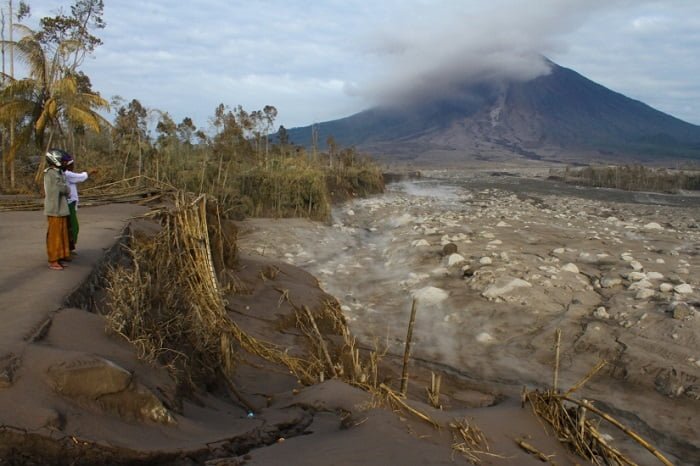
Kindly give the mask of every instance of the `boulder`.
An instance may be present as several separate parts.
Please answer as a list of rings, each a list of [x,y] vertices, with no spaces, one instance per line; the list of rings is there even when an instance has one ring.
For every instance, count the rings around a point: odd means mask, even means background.
[[[663,230],[663,227],[659,224],[655,222],[651,222],[646,224],[643,226],[643,229],[648,230]]]
[[[146,387],[136,382],[131,372],[104,358],[88,355],[79,355],[50,366],[47,372],[48,381],[53,390],[66,397],[76,401],[95,405],[104,410],[128,420],[149,421],[167,424],[174,424],[175,420],[159,399]]]
[[[456,244],[451,242],[446,244],[442,247],[442,252],[444,256],[449,256],[458,252],[458,248]]]
[[[686,283],[682,283],[674,287],[674,291],[677,293],[682,294],[690,294],[694,291],[691,285]]]
[[[412,296],[417,300],[419,304],[426,304],[431,305],[437,304],[447,299],[449,295],[448,292],[440,288],[429,286],[413,291]]]
[[[562,272],[563,271],[579,274],[579,270],[578,268],[575,264],[571,263],[568,263],[561,267]]]
[[[96,399],[104,395],[125,390],[131,382],[132,374],[128,371],[105,359],[95,356],[87,357],[77,358],[68,361],[64,361],[50,366],[48,370],[48,376],[50,384],[54,391],[69,397],[82,397],[90,399]]]
[[[450,255],[447,259],[447,263],[448,267],[452,267],[463,263],[467,261],[466,260],[462,255],[455,253]]]
[[[492,299],[500,298],[511,293],[520,288],[529,288],[533,286],[530,283],[524,280],[517,278],[508,279],[507,276],[503,278],[499,279],[493,284],[487,287],[486,289],[481,295],[487,298]]]

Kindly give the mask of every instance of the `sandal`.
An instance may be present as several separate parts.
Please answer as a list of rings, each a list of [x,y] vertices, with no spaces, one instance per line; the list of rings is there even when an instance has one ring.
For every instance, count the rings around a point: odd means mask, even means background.
[[[48,267],[52,270],[64,270],[62,269],[66,268],[57,262],[53,263],[49,263]]]

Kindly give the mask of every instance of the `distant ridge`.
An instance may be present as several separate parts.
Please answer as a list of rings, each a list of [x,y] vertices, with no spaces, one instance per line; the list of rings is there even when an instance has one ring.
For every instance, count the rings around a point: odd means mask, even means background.
[[[456,97],[429,99],[422,102],[389,107],[376,107],[341,119],[315,124],[319,145],[324,148],[328,136],[333,136],[337,143],[369,151],[385,161],[413,161],[421,163],[457,163],[468,160],[504,160],[512,157],[565,162],[615,161],[622,162],[642,162],[679,160],[700,161],[700,126],[690,124],[602,86],[569,69],[550,62],[550,73],[525,82],[503,81],[464,86]],[[311,146],[312,126],[288,129],[292,143]]]

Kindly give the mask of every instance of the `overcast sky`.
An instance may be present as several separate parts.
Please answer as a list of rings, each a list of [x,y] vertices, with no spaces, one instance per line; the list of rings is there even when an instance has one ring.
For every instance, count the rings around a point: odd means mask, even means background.
[[[105,29],[96,33],[105,43],[82,65],[96,89],[105,97],[136,98],[147,107],[169,112],[176,122],[189,115],[198,127],[206,127],[218,103],[253,111],[273,104],[279,111],[276,123],[290,128],[344,117],[380,103],[428,92],[449,90],[452,85],[493,76],[527,79],[547,72],[541,54],[603,85],[687,121],[700,125],[700,0],[633,1],[629,0],[348,0],[189,0],[105,0]],[[39,17],[56,14],[61,5],[67,12],[72,1],[29,0],[33,16],[24,23],[36,27]]]

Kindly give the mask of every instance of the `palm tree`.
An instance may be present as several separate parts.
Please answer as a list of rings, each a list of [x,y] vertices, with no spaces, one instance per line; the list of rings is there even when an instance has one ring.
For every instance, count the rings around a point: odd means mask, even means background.
[[[98,109],[109,109],[109,103],[97,94],[80,88],[74,69],[65,65],[65,60],[81,45],[76,40],[65,40],[59,43],[53,51],[39,41],[37,34],[25,26],[14,26],[23,33],[23,37],[12,44],[19,59],[26,64],[29,76],[22,79],[10,79],[9,83],[0,93],[0,123],[10,126],[14,120],[18,130],[16,137],[7,154],[7,160],[10,164],[15,158],[19,148],[27,145],[33,140],[42,153],[51,145],[55,136],[65,137],[65,130],[77,125],[88,127],[97,132],[104,126],[109,126],[109,122],[98,113]],[[43,167],[43,158],[36,176],[38,177]]]

